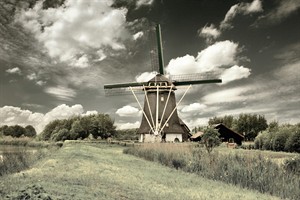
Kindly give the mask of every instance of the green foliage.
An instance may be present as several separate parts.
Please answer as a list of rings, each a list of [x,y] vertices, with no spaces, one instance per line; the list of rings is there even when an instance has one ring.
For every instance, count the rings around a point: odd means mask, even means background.
[[[229,128],[232,128],[234,124],[234,117],[231,115],[226,115],[223,117],[216,117],[216,116],[212,118],[209,119],[208,123],[210,126],[222,123],[224,125]]]
[[[121,130],[117,130],[115,136],[114,135],[115,139],[120,140],[137,140],[139,139],[139,135],[137,133],[137,129],[125,129]]]
[[[69,140],[84,139],[91,135],[95,138],[101,137],[105,139],[114,135],[115,135],[115,129],[114,122],[109,115],[105,114],[99,114],[95,115],[91,115],[82,117],[75,117],[68,119],[61,120],[57,120],[53,121],[46,125],[43,131],[39,137],[41,140],[45,140],[60,141]]]
[[[31,125],[29,125],[25,127],[25,136],[28,137],[35,137],[37,134],[35,128]]]
[[[5,125],[1,127],[0,128],[0,135],[5,136],[10,136],[16,138],[18,138],[22,136],[30,137],[34,137],[36,136],[36,132],[33,126],[29,125],[24,128],[24,127],[17,125],[9,126]]]
[[[240,114],[237,120],[236,121],[236,131],[240,133],[244,133],[245,137],[245,140],[248,140],[253,141],[258,134],[260,132],[267,129],[268,126],[267,121],[264,116],[255,114]]]
[[[298,126],[297,130],[290,135],[285,144],[285,151],[292,152],[296,152],[300,153],[300,129]]]
[[[218,131],[215,129],[211,127],[210,127],[205,130],[203,135],[202,136],[201,140],[205,147],[208,153],[211,153],[213,149],[221,144],[221,140],[220,140]]]
[[[277,151],[281,151],[296,152],[300,153],[300,127],[297,125],[293,125],[285,124],[277,127],[272,126],[267,130],[261,133],[255,138],[254,145],[256,149],[269,150]]]

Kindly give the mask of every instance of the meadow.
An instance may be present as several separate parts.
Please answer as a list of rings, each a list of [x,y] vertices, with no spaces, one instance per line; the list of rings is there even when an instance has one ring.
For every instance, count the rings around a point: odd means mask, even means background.
[[[255,190],[246,189],[219,181],[206,178],[194,173],[190,173],[161,165],[160,163],[148,161],[135,156],[123,153],[128,147],[117,145],[94,142],[94,143],[79,141],[76,142],[66,141],[62,148],[48,154],[39,160],[29,169],[16,173],[2,176],[0,180],[0,196],[4,199],[23,199],[27,198],[54,199],[181,199],[250,199],[280,199],[269,194],[263,194]],[[173,146],[172,149],[176,148],[179,146]]]
[[[150,161],[154,161],[173,168],[196,174],[202,177],[235,185],[244,188],[256,190],[260,192],[277,196],[281,198],[294,199],[300,199],[300,158],[299,154],[295,153],[276,152],[253,150],[233,149],[227,148],[223,145],[217,148],[210,154],[199,144],[184,143],[180,144],[170,144],[158,143],[156,144],[145,144],[125,149],[124,152],[130,154],[140,157]]]

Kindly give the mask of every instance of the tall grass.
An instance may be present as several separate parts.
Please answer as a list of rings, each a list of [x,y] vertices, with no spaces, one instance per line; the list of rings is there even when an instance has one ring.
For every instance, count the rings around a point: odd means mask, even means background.
[[[196,173],[202,176],[210,179],[223,181],[227,183],[238,185],[245,188],[258,190],[263,193],[267,193],[278,196],[282,198],[296,199],[300,199],[300,176],[296,174],[291,170],[287,170],[283,167],[266,158],[259,153],[246,156],[238,153],[232,152],[226,154],[215,151],[210,154],[207,153],[204,148],[182,144],[146,144],[144,145],[131,147],[124,150],[124,153],[135,155],[146,159],[152,161],[160,162],[164,165],[189,172]]]

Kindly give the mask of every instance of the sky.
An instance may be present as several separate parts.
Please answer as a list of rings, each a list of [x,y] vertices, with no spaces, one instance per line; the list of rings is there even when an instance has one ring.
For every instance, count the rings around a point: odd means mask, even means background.
[[[221,78],[223,82],[219,84],[194,85],[178,107],[178,114],[190,128],[207,124],[209,117],[229,115],[237,116],[242,113],[257,114],[264,115],[269,122],[274,121],[293,124],[300,122],[300,0],[228,0],[224,1],[216,0],[42,0],[1,0],[0,6],[0,125],[33,125],[40,133],[46,124],[55,119],[63,119],[78,115],[82,116],[99,113],[106,113],[110,115],[119,129],[139,127],[142,114],[140,107],[132,95],[106,96],[103,88],[104,84],[147,81],[154,76],[155,63],[150,53],[154,45],[154,40],[151,31],[158,22],[161,26],[165,68],[166,73],[174,76],[188,74],[203,78],[211,74],[215,78]],[[176,95],[177,101],[184,94],[185,88],[178,88]],[[143,103],[143,95],[138,95],[139,100]]]

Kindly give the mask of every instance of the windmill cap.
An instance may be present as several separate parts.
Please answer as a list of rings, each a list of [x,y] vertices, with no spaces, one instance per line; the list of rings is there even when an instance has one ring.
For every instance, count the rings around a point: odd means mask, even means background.
[[[169,84],[167,85],[172,85],[172,81],[171,83],[170,79],[166,78],[164,75],[158,74],[150,80],[149,79],[148,83],[157,82],[166,82]]]

